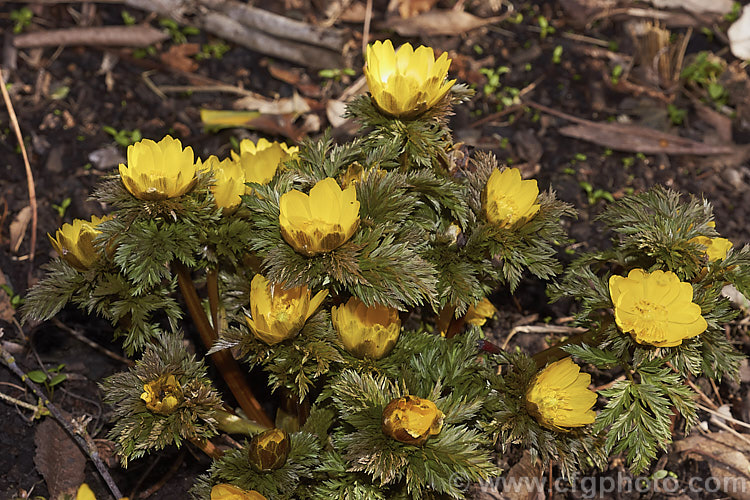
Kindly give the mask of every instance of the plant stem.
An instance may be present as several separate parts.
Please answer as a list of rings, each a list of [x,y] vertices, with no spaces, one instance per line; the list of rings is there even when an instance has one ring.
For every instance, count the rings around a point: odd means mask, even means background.
[[[23,381],[44,404],[49,412],[89,457],[94,464],[97,470],[115,498],[122,498],[122,494],[109,473],[105,465],[101,459],[96,445],[87,432],[84,425],[74,427],[63,415],[57,407],[51,403],[38,385],[31,381],[15,362],[14,358],[11,356],[0,346],[0,357],[5,365],[16,375]]]
[[[255,420],[258,424],[270,428],[274,426],[271,420],[266,414],[248,386],[238,362],[232,356],[229,350],[221,350],[210,355],[210,357],[221,374],[241,408],[249,418]],[[189,312],[198,330],[202,341],[207,349],[211,348],[218,337],[211,326],[200,301],[188,268],[181,263],[174,261],[173,266],[176,271],[179,285]]]
[[[215,334],[218,336],[220,329],[218,314],[219,302],[218,277],[217,269],[212,267],[208,269],[206,274],[207,280],[207,287],[210,313]]]

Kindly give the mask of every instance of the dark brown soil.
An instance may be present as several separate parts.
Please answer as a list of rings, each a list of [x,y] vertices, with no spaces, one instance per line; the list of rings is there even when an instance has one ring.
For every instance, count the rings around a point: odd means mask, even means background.
[[[578,251],[606,244],[607,238],[593,220],[608,201],[659,184],[707,198],[714,204],[718,230],[738,247],[750,242],[750,167],[746,156],[638,155],[563,136],[558,130],[570,121],[528,106],[537,104],[593,122],[624,121],[653,127],[707,143],[731,142],[741,145],[750,142],[750,96],[747,73],[729,53],[722,37],[728,25],[719,15],[697,22],[687,46],[687,57],[705,49],[722,55],[746,80],[728,88],[731,114],[717,118],[701,89],[681,87],[665,91],[639,75],[637,64],[628,78],[633,87],[612,84],[613,58],[634,55],[638,50],[627,28],[633,18],[605,16],[587,26],[584,5],[606,1],[515,2],[515,12],[524,16],[520,23],[505,22],[453,36],[401,39],[384,29],[370,35],[448,50],[454,61],[450,75],[478,89],[470,103],[458,109],[452,123],[457,139],[469,147],[493,151],[501,161],[517,165],[578,210],[578,219],[565,221]],[[250,90],[268,97],[289,97],[296,91],[304,95],[321,122],[320,132],[327,127],[326,102],[339,96],[356,77],[328,80],[308,70],[312,87],[300,88],[273,77],[271,69],[292,72],[301,69],[232,44],[224,56],[196,61],[196,69],[176,70],[168,53],[181,43],[169,39],[144,57],[131,49],[106,50],[92,46],[17,50],[15,66],[6,56],[4,73],[31,162],[38,206],[37,246],[31,263],[29,231],[17,250],[11,248],[10,226],[29,203],[26,174],[5,106],[0,111],[0,269],[10,289],[19,295],[44,274],[40,267],[55,254],[45,236],[73,218],[104,213],[104,207],[88,199],[93,187],[121,161],[126,149],[104,130],[139,131],[143,137],[157,139],[169,133],[192,146],[198,156],[228,153],[231,138],[258,137],[257,133],[239,128],[207,133],[201,125],[200,108],[231,109],[235,94],[199,91],[208,79]],[[5,339],[24,347],[14,356],[26,371],[63,364],[69,379],[55,390],[52,401],[72,416],[91,415],[90,433],[99,440],[106,436],[108,409],[102,406],[96,381],[125,367],[83,344],[55,323],[19,325],[0,319]],[[0,406],[0,499],[50,494],[34,463],[36,425],[29,411],[3,402]],[[113,466],[113,476],[126,496],[154,488],[153,499],[185,498],[195,476],[205,471],[210,461],[197,450],[186,448],[134,461],[127,471]],[[35,16],[25,31],[73,27],[85,21],[92,25],[123,25],[123,9],[137,21],[159,26],[158,18],[115,4],[29,4],[9,1],[0,8],[0,30],[9,38],[15,24],[13,13],[29,7]],[[514,297],[500,292],[495,299],[502,312],[494,330],[500,340],[520,321],[554,320],[568,316],[570,303],[548,305],[542,284],[525,280]],[[68,309],[59,316],[61,324],[118,353],[109,324]],[[310,22],[323,21],[322,4],[334,2],[268,1],[253,4]],[[665,455],[659,466],[684,477],[708,473],[704,465]],[[0,368],[0,393],[34,402],[11,372]],[[741,384],[723,383],[719,388],[723,400],[738,402],[747,397],[748,380]],[[493,16],[489,0],[462,1],[466,10],[480,17]],[[353,47],[361,44],[362,24],[339,22],[335,26],[350,30]],[[90,464],[85,479],[103,499],[107,492]],[[387,1],[374,1],[374,26],[385,24]],[[518,336],[519,346],[533,350],[544,347],[544,338]],[[186,36],[189,43],[215,44],[221,41],[204,33]],[[686,113],[680,126],[670,122],[667,103]],[[194,91],[157,93],[153,86],[196,86]],[[541,38],[538,17],[543,15],[556,30]],[[488,71],[507,66],[495,87]],[[502,104],[503,97],[513,97],[511,88],[522,92],[521,101]],[[717,133],[718,124],[729,124],[729,137]],[[740,332],[745,351],[750,354],[748,334]],[[362,60],[359,56],[352,66],[360,76]],[[456,2],[440,0],[436,7],[449,8]],[[608,474],[616,475],[619,466],[615,460]],[[673,33],[686,34],[686,28],[673,28]],[[337,135],[345,139],[345,129],[337,129]]]

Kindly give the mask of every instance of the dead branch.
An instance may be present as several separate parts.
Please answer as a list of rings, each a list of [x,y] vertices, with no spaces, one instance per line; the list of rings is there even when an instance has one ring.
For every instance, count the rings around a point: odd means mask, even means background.
[[[170,18],[179,23],[191,25],[260,53],[287,60],[304,66],[318,69],[327,68],[341,68],[344,64],[342,53],[346,40],[341,30],[323,29],[242,4],[233,0],[122,0],[129,7],[156,13]]]
[[[260,31],[284,39],[301,42],[326,48],[337,52],[341,51],[346,41],[346,36],[342,30],[334,29],[327,29],[291,19],[233,0],[200,0],[200,3],[206,7],[222,13],[249,28]]]
[[[18,48],[30,48],[56,46],[112,46],[135,47],[145,47],[168,39],[169,35],[162,31],[148,26],[107,26],[103,27],[87,27],[38,31],[13,36],[13,47]]]

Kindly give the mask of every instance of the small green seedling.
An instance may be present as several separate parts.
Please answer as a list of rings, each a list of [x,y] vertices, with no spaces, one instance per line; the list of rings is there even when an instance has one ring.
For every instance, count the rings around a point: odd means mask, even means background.
[[[545,39],[549,35],[555,33],[555,28],[549,24],[549,21],[543,16],[538,16],[537,20],[540,30],[540,38]]]
[[[318,73],[319,77],[327,79],[331,79],[335,81],[340,81],[344,75],[349,76],[353,76],[357,74],[353,69],[349,68],[333,68],[331,69],[321,69]]]
[[[623,68],[622,66],[618,64],[612,68],[611,76],[611,80],[612,84],[617,85],[623,73]]]
[[[552,58],[552,62],[555,64],[560,64],[563,51],[563,47],[561,45],[557,45],[553,51]]]
[[[197,28],[189,26],[180,27],[178,23],[171,19],[164,18],[159,21],[160,26],[165,28],[173,42],[177,44],[181,44],[187,42],[187,36],[193,35],[197,35],[201,32]]]
[[[0,285],[0,289],[4,291],[8,295],[11,306],[16,309],[22,305],[24,301],[22,297],[14,292],[10,285],[6,284]]]
[[[587,194],[587,200],[589,205],[594,205],[600,200],[605,200],[614,204],[615,200],[610,192],[600,189],[594,189],[592,185],[586,181],[582,181],[578,183]]]
[[[69,207],[71,203],[71,199],[72,198],[68,197],[64,199],[63,199],[59,205],[57,204],[52,204],[52,208],[55,209],[58,214],[60,218],[63,218],[68,207]]]
[[[65,364],[61,364],[56,367],[48,370],[47,372],[40,370],[35,370],[26,374],[33,382],[44,385],[51,399],[55,388],[54,387],[58,385],[67,379],[67,375],[60,372],[65,366]]]
[[[679,108],[672,104],[667,104],[667,110],[670,121],[672,124],[677,126],[682,125],[687,115],[687,110]]]
[[[14,34],[18,34],[22,32],[26,27],[30,26],[31,22],[33,18],[33,12],[27,7],[23,7],[16,10],[11,11],[10,15],[10,19],[14,21],[13,32]]]
[[[111,135],[117,143],[124,147],[126,147],[142,139],[142,135],[139,129],[135,129],[132,131],[124,130],[126,129],[118,130],[109,126],[103,126],[102,130]]]

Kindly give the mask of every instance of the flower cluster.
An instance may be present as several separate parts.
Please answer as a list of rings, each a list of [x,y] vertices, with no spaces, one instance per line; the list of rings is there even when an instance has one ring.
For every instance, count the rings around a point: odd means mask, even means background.
[[[50,264],[51,275],[27,295],[28,318],[49,319],[69,302],[108,319],[139,359],[128,371],[111,376],[101,385],[116,421],[109,434],[123,463],[186,440],[206,449],[217,432],[247,434],[246,442],[226,451],[197,482],[192,496],[206,500],[262,500],[266,498],[463,498],[451,477],[475,483],[499,474],[493,452],[513,445],[527,448],[545,463],[558,462],[564,475],[603,456],[606,449],[626,450],[629,462],[643,468],[672,432],[667,401],[688,423],[696,418],[693,395],[684,382],[689,371],[713,377],[736,374],[739,357],[721,329],[735,314],[718,292],[728,282],[749,293],[750,253],[709,231],[711,212],[706,202],[681,203],[677,194],[655,190],[611,203],[599,219],[617,236],[609,250],[582,254],[560,277],[559,246],[570,239],[561,219],[574,211],[535,181],[479,152],[465,163],[447,125],[450,108],[469,96],[469,89],[448,77],[451,59],[428,48],[384,41],[368,46],[364,71],[370,93],[353,98],[346,111],[367,133],[349,144],[336,144],[328,135],[298,147],[267,140],[242,140],[229,157],[196,158],[192,148],[167,135],[158,142],[146,139],[127,147],[127,161],[96,195],[114,214],[65,224],[49,240],[61,258]],[[533,355],[497,347],[482,329],[506,316],[497,301],[532,275],[547,282],[552,297],[579,300],[576,334]],[[220,376],[245,415],[232,415],[213,388],[204,363],[188,353],[185,340],[196,329]],[[260,404],[241,371],[263,372],[274,404]],[[602,376],[614,367],[626,376],[596,393],[588,366]],[[196,327],[180,329],[184,304]]]

